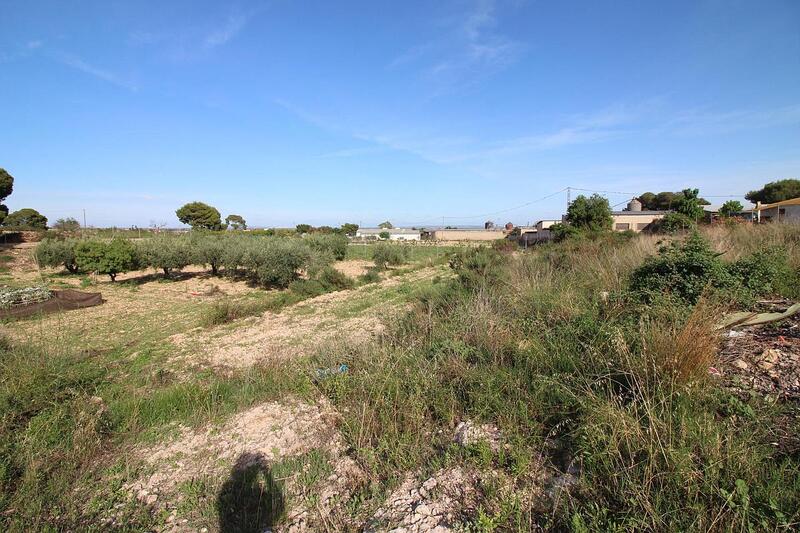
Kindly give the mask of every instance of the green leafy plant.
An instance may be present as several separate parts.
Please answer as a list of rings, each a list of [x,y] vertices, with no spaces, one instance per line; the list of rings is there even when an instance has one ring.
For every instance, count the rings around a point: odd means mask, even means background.
[[[672,234],[691,229],[697,226],[696,225],[695,221],[682,213],[675,212],[666,214],[662,219],[656,221],[656,231],[666,234]]]
[[[607,199],[597,194],[593,194],[590,198],[580,195],[569,205],[567,212],[566,219],[569,225],[582,229],[593,231],[601,231],[610,230],[612,225],[612,212],[609,203]]]
[[[744,208],[741,202],[734,200],[728,200],[720,207],[719,212],[720,216],[729,217],[737,213],[741,212]]]
[[[78,267],[85,272],[94,272],[108,275],[113,283],[117,275],[135,269],[138,265],[137,250],[131,242],[117,237],[110,242],[96,240],[82,241],[75,246],[75,257]]]
[[[759,202],[767,204],[800,197],[800,180],[796,179],[784,179],[768,183],[760,189],[748,192],[745,196],[746,199],[754,203]]]
[[[195,201],[188,203],[181,207],[176,211],[176,215],[179,221],[190,226],[194,229],[221,230],[222,228],[221,215],[217,209],[209,205],[202,202]]]
[[[345,259],[347,252],[348,241],[346,237],[342,235],[330,234],[318,234],[306,237],[304,240],[313,250],[319,253],[328,253],[336,260],[341,260]]]
[[[3,222],[5,226],[23,229],[46,229],[48,221],[46,217],[34,209],[30,208],[24,208],[8,214]]]
[[[138,256],[140,260],[140,265],[162,270],[165,277],[169,277],[172,271],[181,269],[192,263],[193,257],[190,242],[185,238],[161,234],[142,241],[138,245]]]
[[[398,245],[386,243],[381,243],[374,246],[372,250],[372,256],[375,266],[380,269],[385,269],[390,266],[398,266],[404,264],[408,259],[408,250],[402,245]]]
[[[35,259],[40,266],[55,267],[62,266],[69,272],[74,274],[79,272],[79,270],[75,255],[75,247],[79,241],[72,239],[61,240],[57,239],[43,239],[37,246],[34,253]]]

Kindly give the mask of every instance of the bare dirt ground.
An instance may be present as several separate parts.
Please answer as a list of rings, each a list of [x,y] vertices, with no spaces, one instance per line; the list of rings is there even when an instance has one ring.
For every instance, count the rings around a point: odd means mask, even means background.
[[[267,312],[258,317],[243,320],[231,327],[223,326],[204,330],[200,328],[173,336],[172,341],[181,348],[179,358],[195,364],[234,368],[246,367],[265,360],[290,358],[309,354],[322,343],[335,340],[358,344],[382,333],[389,321],[404,309],[403,298],[392,290],[403,283],[413,283],[433,277],[440,269],[432,267],[385,279],[378,283],[363,286],[356,289],[329,293],[307,300],[276,313]]]
[[[281,482],[286,499],[285,522],[277,531],[303,531],[361,529],[367,522],[374,531],[400,525],[414,531],[446,528],[458,521],[463,510],[471,508],[476,474],[458,469],[439,472],[423,483],[410,476],[372,517],[348,518],[341,508],[353,492],[368,483],[361,468],[348,454],[337,426],[340,416],[323,398],[311,404],[289,398],[280,401],[258,404],[221,421],[196,428],[175,425],[162,432],[172,436],[157,443],[133,445],[125,452],[126,471],[123,488],[132,505],[146,507],[156,516],[164,517],[162,531],[224,531],[227,527],[208,514],[209,500],[222,493],[225,486],[255,466],[267,472],[288,461],[307,461],[309,456],[323,458],[324,467],[307,464]],[[38,339],[49,344],[59,341],[91,351],[118,348],[131,359],[147,344],[164,347],[170,356],[152,364],[210,368],[218,374],[271,360],[309,355],[325,343],[340,341],[348,345],[365,341],[380,333],[408,304],[410,294],[422,283],[447,272],[446,267],[416,265],[383,274],[380,281],[353,289],[326,294],[280,310],[210,328],[198,328],[200,313],[218,298],[244,298],[264,292],[241,281],[212,276],[201,268],[191,267],[165,281],[162,274],[144,270],[123,274],[113,283],[105,277],[92,277],[90,285],[83,287],[79,276],[64,275],[55,269],[39,270],[31,258],[31,245],[16,245],[3,251],[14,258],[5,262],[14,284],[48,283],[54,286],[72,286],[103,294],[104,305],[50,315],[0,326],[13,339]],[[348,260],[333,265],[351,278],[363,274],[373,264],[363,260]],[[115,508],[102,517],[100,527],[125,528],[125,514]],[[319,469],[319,479],[301,481],[315,468]],[[200,505],[191,500],[198,497],[206,501]]]

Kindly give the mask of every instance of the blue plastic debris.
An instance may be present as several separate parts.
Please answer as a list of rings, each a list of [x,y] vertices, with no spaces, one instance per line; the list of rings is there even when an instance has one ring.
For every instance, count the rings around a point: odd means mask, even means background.
[[[348,365],[344,364],[339,365],[334,367],[322,369],[316,369],[315,373],[317,379],[325,379],[332,376],[346,373],[349,369]]]

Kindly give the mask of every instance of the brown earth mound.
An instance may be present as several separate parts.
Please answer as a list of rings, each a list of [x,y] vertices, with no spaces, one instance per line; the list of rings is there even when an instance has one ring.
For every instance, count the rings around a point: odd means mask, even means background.
[[[103,304],[102,293],[90,293],[73,290],[67,290],[57,290],[53,291],[53,297],[46,301],[17,306],[0,310],[0,318],[15,318],[31,316],[40,313],[47,313],[84,308]]]

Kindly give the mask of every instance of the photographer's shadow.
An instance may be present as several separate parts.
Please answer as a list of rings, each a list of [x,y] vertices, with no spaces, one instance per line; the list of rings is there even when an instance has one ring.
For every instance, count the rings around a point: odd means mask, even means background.
[[[276,482],[264,456],[257,453],[242,453],[232,468],[229,477],[222,486],[217,496],[217,507],[219,519],[219,529],[222,533],[247,532],[263,533],[265,529],[277,525],[285,516],[285,497],[282,484]]]

